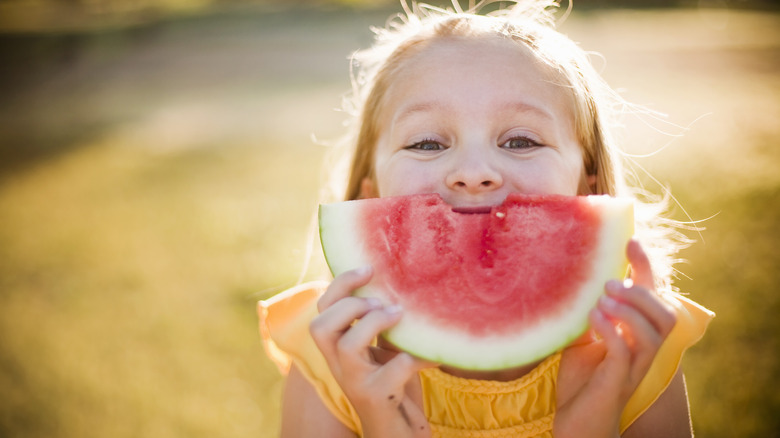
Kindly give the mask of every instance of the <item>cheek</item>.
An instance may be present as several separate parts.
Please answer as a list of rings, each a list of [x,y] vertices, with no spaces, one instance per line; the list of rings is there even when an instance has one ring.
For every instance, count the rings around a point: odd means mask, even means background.
[[[400,194],[401,188],[398,181],[402,181],[403,170],[396,169],[391,165],[387,165],[383,163],[379,163],[376,169],[376,183],[377,195],[380,197],[392,196]]]
[[[578,146],[566,155],[566,159],[562,163],[562,175],[567,176],[560,181],[566,186],[571,195],[576,195],[580,194],[584,175],[584,164],[579,146]]]
[[[581,190],[583,182],[583,166],[581,162],[577,162],[570,166],[567,173],[568,177],[565,182],[567,190],[569,195],[579,195],[582,190]]]
[[[548,157],[544,160],[526,163],[522,169],[514,169],[513,174],[513,190],[527,193],[546,194],[577,195],[580,191],[582,164],[577,161],[563,160],[558,157]]]
[[[377,181],[377,189],[380,197],[416,194],[427,193],[435,192],[435,173],[430,169],[422,168],[418,165],[407,163],[400,165],[400,163],[388,163],[390,164],[377,169],[376,175]]]

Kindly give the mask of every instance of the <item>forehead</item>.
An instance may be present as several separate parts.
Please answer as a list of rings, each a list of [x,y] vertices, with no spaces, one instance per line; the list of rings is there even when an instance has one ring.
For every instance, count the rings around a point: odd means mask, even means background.
[[[456,104],[465,100],[471,105],[500,105],[508,107],[519,107],[536,108],[555,119],[572,117],[573,96],[561,83],[560,77],[551,68],[544,64],[522,43],[499,37],[466,38],[450,37],[433,40],[399,63],[389,84],[383,105],[384,118],[401,109],[420,108],[433,104],[438,105],[448,102]]]

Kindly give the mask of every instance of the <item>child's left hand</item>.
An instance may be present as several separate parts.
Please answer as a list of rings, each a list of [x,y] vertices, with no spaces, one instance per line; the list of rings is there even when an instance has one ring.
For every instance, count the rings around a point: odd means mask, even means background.
[[[631,281],[622,282],[614,279],[605,285],[606,292],[590,315],[591,328],[601,339],[603,356],[586,382],[566,400],[560,400],[554,426],[556,437],[618,437],[620,417],[627,402],[648,371],[660,347],[673,328],[676,322],[675,314],[656,292],[653,275],[648,257],[637,240],[631,240],[627,247],[627,256],[632,268]]]

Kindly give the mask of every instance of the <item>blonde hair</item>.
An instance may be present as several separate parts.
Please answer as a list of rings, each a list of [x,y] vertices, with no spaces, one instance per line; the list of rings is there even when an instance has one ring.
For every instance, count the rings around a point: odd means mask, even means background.
[[[591,64],[588,54],[570,39],[556,30],[553,13],[558,4],[548,0],[520,0],[507,7],[480,14],[484,7],[495,2],[485,1],[464,10],[453,0],[453,9],[446,10],[423,4],[402,2],[406,14],[391,19],[385,28],[375,30],[377,39],[372,47],[353,54],[351,68],[353,89],[350,100],[345,101],[344,109],[352,116],[351,129],[345,141],[351,155],[345,200],[357,199],[361,196],[363,179],[375,179],[373,164],[375,148],[378,136],[378,119],[387,91],[397,74],[409,60],[437,40],[459,38],[500,38],[515,42],[527,50],[548,69],[557,83],[570,92],[574,106],[574,127],[583,152],[584,174],[595,176],[595,185],[581,184],[580,194],[600,194],[637,197],[637,191],[627,185],[621,164],[621,153],[611,132],[617,117],[628,104],[607,85]],[[686,240],[660,216],[660,203],[637,203],[637,235],[651,258],[659,290],[669,290],[673,271],[674,255]]]

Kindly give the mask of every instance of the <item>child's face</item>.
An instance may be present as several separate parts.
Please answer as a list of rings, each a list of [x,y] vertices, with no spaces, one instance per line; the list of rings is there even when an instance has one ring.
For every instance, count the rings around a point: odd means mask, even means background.
[[[551,76],[535,63],[530,52],[515,43],[496,39],[479,41],[438,41],[407,61],[390,87],[378,121],[379,133],[374,161],[376,182],[364,184],[364,195],[388,196],[438,192],[446,202],[457,207],[482,207],[500,204],[509,193],[576,195],[580,186],[583,166],[581,148],[575,136],[572,99],[563,88],[552,83]]]

